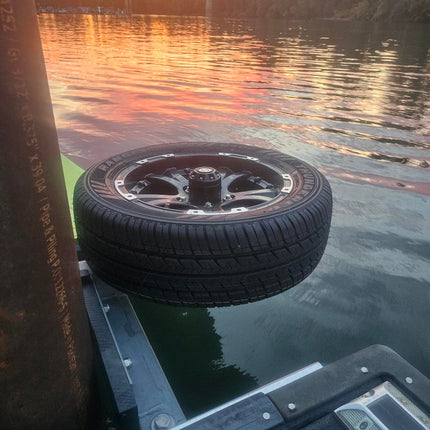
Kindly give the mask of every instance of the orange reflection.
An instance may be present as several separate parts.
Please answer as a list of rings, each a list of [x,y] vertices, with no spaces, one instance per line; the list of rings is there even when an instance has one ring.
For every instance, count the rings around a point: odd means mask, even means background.
[[[196,28],[185,35],[168,20],[151,18],[132,22],[125,18],[85,15],[71,16],[69,26],[63,22],[60,32],[58,28],[58,19],[50,15],[41,15],[39,19],[53,100],[57,104],[56,115],[57,127],[69,126],[75,113],[79,116],[90,115],[108,121],[132,123],[138,118],[162,118],[215,120],[221,114],[225,120],[229,115],[245,108],[250,115],[258,110],[258,101],[241,86],[222,85],[226,78],[224,68],[216,68],[217,56],[211,49],[211,38],[202,22],[197,18],[192,22]],[[234,65],[240,62],[246,64],[252,62],[252,52],[241,52],[232,50],[230,56],[222,60]],[[242,81],[243,77],[243,68],[231,67],[228,80]],[[258,72],[247,69],[246,79],[258,80]],[[116,31],[110,31],[109,20],[113,21]],[[92,129],[91,133],[101,133]],[[80,126],[76,120],[76,128]]]
[[[289,37],[276,35],[270,38],[254,29],[226,23],[221,26],[204,18],[149,16],[124,17],[81,15],[40,15],[39,19],[57,125],[61,137],[67,136],[67,150],[79,154],[83,159],[101,157],[109,136],[111,146],[105,151],[118,151],[117,143],[133,146],[153,140],[142,136],[162,136],[163,141],[175,139],[182,128],[184,138],[217,138],[248,139],[286,148],[285,142],[292,138],[308,144],[311,152],[318,154],[328,149],[348,156],[406,164],[411,167],[428,168],[429,161],[417,151],[427,150],[428,88],[425,71],[417,66],[405,70],[397,51],[391,48],[379,51],[362,46],[359,54],[348,52],[342,48],[342,38],[336,42],[327,38],[313,40],[295,29]],[[419,84],[409,85],[409,79],[420,79]]]

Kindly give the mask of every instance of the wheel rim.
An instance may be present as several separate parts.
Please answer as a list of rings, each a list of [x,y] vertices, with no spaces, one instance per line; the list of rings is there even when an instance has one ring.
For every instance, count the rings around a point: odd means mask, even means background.
[[[289,195],[295,186],[291,175],[257,158],[244,155],[220,152],[215,154],[163,154],[138,160],[123,168],[115,175],[114,184],[116,192],[126,199],[137,205],[150,206],[156,209],[180,212],[196,215],[209,215],[235,213],[258,209],[273,204]]]

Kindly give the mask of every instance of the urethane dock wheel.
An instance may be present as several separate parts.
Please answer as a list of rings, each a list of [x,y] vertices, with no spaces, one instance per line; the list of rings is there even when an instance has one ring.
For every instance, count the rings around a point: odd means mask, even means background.
[[[163,303],[188,306],[224,306],[255,301],[277,294],[301,282],[315,269],[324,252],[331,222],[332,200],[330,186],[322,174],[304,162],[280,152],[249,146],[225,143],[176,143],[133,150],[110,158],[93,166],[82,175],[75,188],[74,207],[79,244],[92,270],[106,282],[124,291]]]

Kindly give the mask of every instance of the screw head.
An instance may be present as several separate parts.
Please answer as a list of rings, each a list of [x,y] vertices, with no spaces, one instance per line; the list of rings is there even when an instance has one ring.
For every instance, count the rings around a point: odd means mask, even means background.
[[[127,358],[123,360],[124,366],[127,368],[131,366],[132,362],[132,360],[128,358]]]
[[[288,404],[288,408],[290,411],[294,411],[296,409],[296,405],[294,403],[290,403]]]
[[[363,374],[367,374],[369,372],[368,368],[363,366],[364,367],[360,367],[362,368],[360,369]]]
[[[271,416],[270,413],[266,412],[264,412],[263,415],[263,419],[268,420],[269,420]]]
[[[158,415],[152,420],[151,426],[151,430],[166,430],[174,427],[175,425],[175,421],[171,415],[164,413],[162,413]]]
[[[410,377],[406,377],[405,380],[408,384],[412,384],[413,383],[413,379]]]

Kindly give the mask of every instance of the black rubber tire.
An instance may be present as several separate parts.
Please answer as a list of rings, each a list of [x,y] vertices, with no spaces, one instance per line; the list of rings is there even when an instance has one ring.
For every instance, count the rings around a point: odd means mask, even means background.
[[[108,283],[124,291],[160,302],[177,305],[211,307],[245,303],[262,299],[279,293],[299,283],[314,270],[322,256],[328,239],[332,209],[332,199],[330,186],[322,174],[304,162],[280,152],[250,146],[222,143],[179,143],[133,150],[116,156],[95,165],[83,174],[75,186],[74,203],[75,219],[79,243],[92,270]],[[271,204],[245,212],[200,216],[169,210],[160,210],[148,205],[139,206],[128,201],[116,191],[113,185],[117,172],[137,160],[162,154],[217,153],[221,151],[255,157],[294,177],[294,187],[290,194]]]

